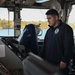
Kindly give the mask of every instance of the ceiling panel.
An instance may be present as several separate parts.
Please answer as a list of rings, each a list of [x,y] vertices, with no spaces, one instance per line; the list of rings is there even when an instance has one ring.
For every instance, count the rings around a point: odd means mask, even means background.
[[[47,5],[48,4],[50,3],[47,3],[52,1],[54,0],[25,0],[27,1],[23,0],[0,0],[0,6],[3,7],[13,7],[18,6],[22,8],[42,8],[47,9],[49,7],[43,6],[43,3]],[[57,0],[59,3],[60,1],[61,6],[62,5],[67,2],[68,4],[70,1],[71,4],[75,4],[75,0]],[[3,2],[2,3],[2,1],[3,1]],[[47,1],[48,1],[49,2],[47,2]],[[55,1],[56,1],[56,0],[55,0]]]

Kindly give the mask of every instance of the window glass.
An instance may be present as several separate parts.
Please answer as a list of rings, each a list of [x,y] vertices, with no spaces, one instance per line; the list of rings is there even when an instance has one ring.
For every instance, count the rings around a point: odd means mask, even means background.
[[[48,23],[46,17],[46,15],[45,14],[48,9],[22,9],[21,12],[21,28],[24,29],[24,27],[28,24],[32,24],[39,25],[40,23],[40,31],[37,37],[39,38],[37,39],[44,39],[45,34],[48,28]],[[37,26],[36,25],[36,27],[37,27]]]
[[[13,12],[9,12],[7,8],[0,8],[0,36],[13,36],[14,32],[13,27],[14,27],[13,16]]]
[[[38,39],[44,39],[45,34],[48,28],[48,23],[46,17],[46,15],[45,14],[48,9],[31,9],[23,8],[20,13],[21,21],[21,33],[22,33],[25,26],[29,24],[33,24],[38,25],[40,24],[39,28],[40,28],[39,34],[37,35]],[[9,12],[7,8],[0,8],[0,36],[14,36],[14,13],[13,12]]]
[[[75,4],[74,6],[73,4],[72,9],[69,15],[68,24],[72,27],[74,34],[74,38],[75,36]]]

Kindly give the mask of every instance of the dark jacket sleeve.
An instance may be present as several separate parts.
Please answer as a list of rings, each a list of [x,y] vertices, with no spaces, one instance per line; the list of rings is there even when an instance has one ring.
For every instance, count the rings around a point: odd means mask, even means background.
[[[74,41],[73,38],[73,31],[71,27],[68,27],[64,29],[64,35],[63,39],[64,49],[64,54],[62,58],[62,61],[66,63],[69,62],[70,59],[72,58],[73,54]]]
[[[47,38],[46,40],[47,36],[48,30],[45,36],[44,41],[42,48],[39,53],[39,56],[43,58],[44,60],[45,58],[45,54],[46,48],[46,44]]]

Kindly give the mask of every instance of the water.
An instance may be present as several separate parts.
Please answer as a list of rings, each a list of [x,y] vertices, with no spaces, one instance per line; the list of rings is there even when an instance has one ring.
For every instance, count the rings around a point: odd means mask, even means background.
[[[3,29],[1,30],[0,31],[0,36],[14,36],[14,29]]]
[[[14,36],[14,29],[3,29],[1,30],[0,31],[0,36]],[[37,38],[44,39],[44,37],[46,33],[47,29],[43,29],[42,31],[42,35],[41,36],[37,36],[39,37]],[[21,34],[23,31],[23,29],[21,29]],[[39,34],[40,34],[40,33],[39,32]]]
[[[8,29],[10,30],[6,29],[2,29],[4,30],[0,30],[0,36],[14,36],[14,29]],[[38,36],[38,38],[43,39],[44,39],[47,29],[43,29],[42,32],[42,36]],[[75,30],[73,30],[74,33],[73,34],[75,38]],[[21,34],[23,31],[23,29],[21,29]]]

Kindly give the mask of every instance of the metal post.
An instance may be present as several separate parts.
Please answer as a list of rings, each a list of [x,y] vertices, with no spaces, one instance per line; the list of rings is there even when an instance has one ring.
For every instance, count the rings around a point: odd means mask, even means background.
[[[20,35],[21,31],[20,32],[21,27],[21,23],[20,14],[20,8],[19,7],[15,7],[14,10],[14,36],[18,37]]]

